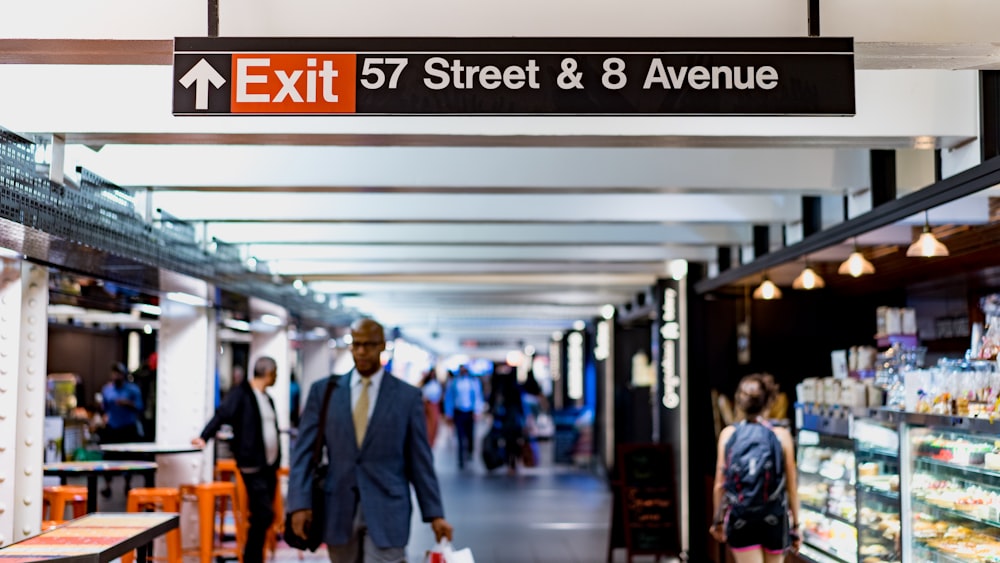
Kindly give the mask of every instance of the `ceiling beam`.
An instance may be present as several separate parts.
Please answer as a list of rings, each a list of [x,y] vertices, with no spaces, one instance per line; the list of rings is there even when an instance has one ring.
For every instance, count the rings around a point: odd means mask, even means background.
[[[190,194],[168,192],[155,197],[156,206],[185,221],[195,222],[283,220],[416,221],[539,221],[547,223],[565,223],[597,221],[624,222],[725,222],[754,223],[783,222],[797,219],[802,210],[798,198],[782,196],[734,195],[723,198],[702,194],[622,194],[618,195],[586,194],[561,195],[543,194],[383,194],[282,194],[268,193],[242,198],[219,192]]]
[[[0,64],[117,65],[173,65],[173,39],[14,39],[0,39]],[[856,41],[854,45],[855,53],[855,66],[858,70],[919,69],[987,69],[1000,67],[998,48],[995,43],[981,42],[920,42]]]
[[[323,223],[311,224],[306,229],[302,223],[261,221],[232,223],[211,223],[205,226],[206,235],[237,245],[261,244],[307,244],[319,241],[336,241],[341,244],[392,245],[479,245],[483,244],[502,245],[544,244],[557,245],[601,244],[660,245],[666,242],[682,245],[717,245],[750,243],[751,239],[749,226],[729,223],[666,224],[658,222],[589,222],[585,224],[512,222],[506,223],[482,222],[415,222],[403,224],[356,222]]]

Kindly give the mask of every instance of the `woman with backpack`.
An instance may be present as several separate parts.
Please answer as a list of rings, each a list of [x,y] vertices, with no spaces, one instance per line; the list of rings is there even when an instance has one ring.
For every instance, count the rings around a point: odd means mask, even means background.
[[[751,374],[740,380],[735,397],[737,405],[746,417],[722,430],[719,438],[714,493],[715,520],[709,531],[718,542],[730,544],[736,563],[781,563],[786,550],[798,551],[801,540],[799,534],[799,504],[796,486],[796,468],[792,437],[787,428],[772,427],[762,415],[773,399],[775,391],[761,374]]]

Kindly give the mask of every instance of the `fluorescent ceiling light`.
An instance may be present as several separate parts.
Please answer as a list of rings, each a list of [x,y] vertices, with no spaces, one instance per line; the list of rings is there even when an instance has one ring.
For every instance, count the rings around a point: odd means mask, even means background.
[[[208,306],[209,302],[204,298],[182,292],[168,292],[165,297],[172,301],[189,305],[203,307]]]
[[[262,314],[259,321],[266,325],[278,327],[283,325],[283,322],[281,318],[275,315],[271,314]]]
[[[161,307],[149,304],[138,304],[134,306],[134,310],[147,314],[157,316],[161,315]]]
[[[249,332],[251,329],[250,323],[248,321],[235,319],[226,319],[223,321],[223,325],[234,330]]]

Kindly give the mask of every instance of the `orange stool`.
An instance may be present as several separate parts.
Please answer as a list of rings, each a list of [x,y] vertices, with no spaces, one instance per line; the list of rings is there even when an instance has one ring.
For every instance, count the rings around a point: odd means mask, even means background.
[[[214,473],[216,481],[230,481],[234,476],[239,474],[235,459],[220,459],[216,460]]]
[[[180,513],[180,494],[178,489],[162,487],[136,488],[130,490],[127,499],[127,512],[139,512],[151,509],[168,512]],[[180,530],[175,528],[166,534],[167,552],[168,550],[167,560],[171,563],[182,563],[182,548]],[[121,556],[122,563],[132,563],[134,556],[133,551]]]
[[[277,546],[277,537],[284,532],[285,519],[284,508],[284,497],[282,491],[282,481],[287,479],[289,472],[289,467],[279,467],[277,474],[277,483],[274,501],[274,508],[275,518],[271,526],[268,530],[264,548],[264,558],[268,560],[268,553],[273,561],[276,552]]]
[[[248,507],[247,493],[243,479],[234,459],[221,459],[216,461],[215,470],[215,480],[225,482],[235,481],[237,492],[237,500],[240,507]],[[226,499],[223,497],[217,505],[217,515],[219,523],[219,541],[221,542],[224,537],[224,517],[227,510]],[[243,528],[244,535],[248,532],[249,520],[246,518],[243,519],[244,530]],[[239,520],[237,520],[237,525],[240,525]]]
[[[65,511],[67,503],[71,504],[73,508],[73,518],[77,518],[86,514],[86,505],[88,497],[87,487],[74,485],[56,485],[43,488],[43,503],[49,505],[49,520],[58,523],[65,521]]]
[[[180,486],[180,493],[183,500],[193,499],[197,501],[198,507],[199,531],[199,547],[195,550],[200,557],[200,563],[211,563],[213,557],[217,555],[235,555],[241,563],[246,539],[245,526],[245,519],[236,489],[236,484],[231,482],[217,482]],[[216,503],[220,500],[231,503],[233,516],[236,524],[236,548],[230,548],[222,547],[221,542],[217,545],[214,530],[216,510]]]

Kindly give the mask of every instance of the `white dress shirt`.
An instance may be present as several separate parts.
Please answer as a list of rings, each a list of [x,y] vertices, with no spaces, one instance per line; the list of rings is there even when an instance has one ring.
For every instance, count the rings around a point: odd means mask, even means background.
[[[279,442],[278,433],[276,427],[276,414],[266,393],[253,388],[261,416],[262,433],[266,456],[267,464],[272,465],[278,462]]]

